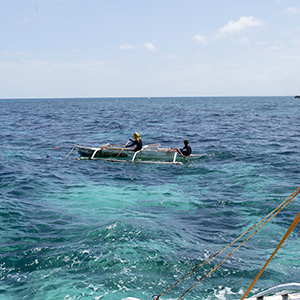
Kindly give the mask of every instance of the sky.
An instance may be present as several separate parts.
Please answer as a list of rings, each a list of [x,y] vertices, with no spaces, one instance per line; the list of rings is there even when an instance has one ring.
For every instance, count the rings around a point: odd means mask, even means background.
[[[0,98],[73,98],[96,97],[185,97],[218,96],[293,96],[300,93],[300,0],[131,0],[0,0]]]

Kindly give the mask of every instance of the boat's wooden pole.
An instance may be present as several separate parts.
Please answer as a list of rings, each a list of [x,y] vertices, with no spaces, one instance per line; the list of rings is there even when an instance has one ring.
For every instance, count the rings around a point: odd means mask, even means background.
[[[72,149],[66,157],[66,158],[71,154],[75,147],[74,148],[74,145]]]
[[[186,158],[185,154],[184,156],[180,149],[177,149],[180,155],[181,155],[185,158]]]
[[[116,157],[120,157],[119,156],[123,151],[126,147],[130,140],[131,139],[129,139],[122,149]]]

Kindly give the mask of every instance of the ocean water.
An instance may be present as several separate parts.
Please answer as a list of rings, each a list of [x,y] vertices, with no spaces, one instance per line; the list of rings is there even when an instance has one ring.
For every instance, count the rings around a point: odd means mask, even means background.
[[[196,266],[221,249],[267,215],[299,187],[300,102],[292,97],[258,97],[206,98],[40,99],[0,100],[0,124],[1,128],[0,171],[1,200],[0,205],[0,299],[8,300],[31,299],[88,299],[119,300],[131,297],[139,299],[152,299],[152,295],[160,295]],[[239,299],[272,253],[299,211],[299,197],[296,197],[288,206],[214,272],[186,294],[183,299]],[[145,144],[159,143],[164,147],[181,147],[184,139],[188,139],[194,153],[203,154],[199,159],[179,165],[121,163],[96,160],[76,160],[80,156],[74,151],[66,158],[73,144],[95,147],[106,143],[125,144],[134,132],[139,132]],[[250,294],[278,284],[300,281],[299,229],[298,225],[266,269]],[[233,248],[226,251],[198,269],[160,299],[177,299],[192,285],[221,261]]]

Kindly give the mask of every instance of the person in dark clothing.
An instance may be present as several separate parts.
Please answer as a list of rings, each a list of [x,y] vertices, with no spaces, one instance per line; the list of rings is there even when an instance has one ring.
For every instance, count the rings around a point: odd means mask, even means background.
[[[170,150],[169,148],[169,151],[176,152],[177,152],[184,157],[189,156],[192,152],[192,150],[189,144],[188,140],[184,140],[184,145],[186,145],[182,148],[173,148],[172,146]]]
[[[134,139],[136,140],[132,140],[130,137],[130,140],[132,143],[128,145],[126,145],[126,149],[128,147],[132,147],[136,145],[136,148],[134,149],[135,153],[136,151],[140,151],[143,147],[142,143],[142,139],[140,138],[138,133],[136,133],[138,132],[134,133]]]

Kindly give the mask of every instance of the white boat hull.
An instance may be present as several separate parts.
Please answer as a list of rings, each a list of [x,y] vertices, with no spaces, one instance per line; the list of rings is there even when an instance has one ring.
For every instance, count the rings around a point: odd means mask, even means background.
[[[264,300],[283,300],[292,299],[297,300],[295,299],[300,299],[300,292],[299,294],[300,288],[300,283],[287,283],[289,284],[284,284],[273,287],[266,290],[249,298],[246,299],[249,300],[259,300],[257,299]],[[268,295],[273,294],[275,295],[270,296]]]

